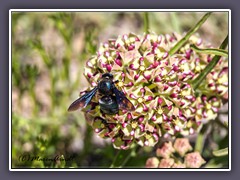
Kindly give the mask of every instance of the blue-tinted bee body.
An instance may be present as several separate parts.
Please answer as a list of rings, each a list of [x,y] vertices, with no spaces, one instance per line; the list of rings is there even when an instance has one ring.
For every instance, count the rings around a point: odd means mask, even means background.
[[[114,82],[113,81],[113,75],[109,73],[103,73],[102,78],[98,83],[97,87],[96,87],[82,96],[72,103],[68,109],[68,111],[72,111],[76,110],[80,108],[85,108],[90,102],[93,97],[96,93],[98,90],[98,92],[101,97],[98,102],[100,107],[101,112],[104,114],[111,114],[109,115],[117,114],[119,110],[120,109],[124,110],[131,111],[135,110],[135,108],[131,102],[126,98],[123,92],[118,90],[115,86]]]

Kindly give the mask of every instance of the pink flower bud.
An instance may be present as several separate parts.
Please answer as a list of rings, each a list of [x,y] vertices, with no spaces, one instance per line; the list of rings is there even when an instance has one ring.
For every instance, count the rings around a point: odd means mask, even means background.
[[[134,45],[130,45],[128,48],[129,51],[133,50],[135,47]]]
[[[110,64],[107,64],[106,67],[109,73],[111,71],[112,67]]]
[[[163,100],[163,99],[159,97],[158,99],[158,103],[159,105],[162,104]]]
[[[116,59],[115,61],[117,65],[120,65],[118,66],[122,67],[122,63],[120,59]]]
[[[137,80],[138,79],[140,75],[138,74],[134,76],[134,80]]]

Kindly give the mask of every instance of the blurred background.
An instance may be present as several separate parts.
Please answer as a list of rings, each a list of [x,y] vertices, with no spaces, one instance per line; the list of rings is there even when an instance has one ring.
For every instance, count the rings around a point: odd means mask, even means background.
[[[89,86],[83,75],[83,68],[87,59],[96,53],[98,46],[110,38],[115,38],[119,35],[126,34],[130,32],[137,34],[143,34],[144,30],[144,13],[140,12],[12,12],[12,59],[12,167],[46,168],[71,167],[109,167],[113,161],[117,151],[112,146],[109,140],[103,140],[97,137],[90,127],[86,124],[83,114],[79,111],[72,113],[67,112],[68,106],[78,97],[81,90]],[[168,34],[175,32],[182,34],[187,31],[196,24],[204,14],[204,12],[148,12],[150,29],[158,34]],[[199,35],[206,41],[211,43],[216,48],[220,45],[228,33],[228,12],[214,12],[198,31]],[[143,148],[136,160],[127,162],[126,166],[144,167],[146,159],[154,153],[153,148]],[[58,155],[66,158],[75,157],[68,161],[63,162],[59,161],[54,162],[48,161],[20,161],[19,157],[24,154],[35,156],[53,158]],[[212,146],[206,148],[205,158],[212,158],[207,149],[222,143],[223,147],[227,142],[228,135],[226,132],[214,139],[216,135],[212,135],[208,143]],[[216,134],[218,133],[220,127],[217,127]]]

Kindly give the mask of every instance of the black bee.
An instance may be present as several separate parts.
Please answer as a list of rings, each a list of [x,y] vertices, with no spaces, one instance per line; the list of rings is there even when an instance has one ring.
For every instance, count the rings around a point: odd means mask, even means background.
[[[130,111],[136,110],[133,104],[127,99],[123,92],[118,90],[115,85],[115,83],[119,81],[117,81],[113,82],[113,75],[109,73],[104,73],[101,80],[99,81],[97,86],[73,102],[68,109],[68,111],[76,111],[74,110],[85,108],[90,102],[95,94],[98,92],[101,97],[98,102],[100,106],[100,111],[101,109],[102,113],[111,115],[119,113],[119,109]]]

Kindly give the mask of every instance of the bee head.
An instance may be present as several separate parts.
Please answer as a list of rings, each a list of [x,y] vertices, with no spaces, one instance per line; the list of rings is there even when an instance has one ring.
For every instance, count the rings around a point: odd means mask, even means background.
[[[104,73],[103,75],[102,73],[102,78],[111,79],[112,80],[113,79],[113,75],[109,73]]]

